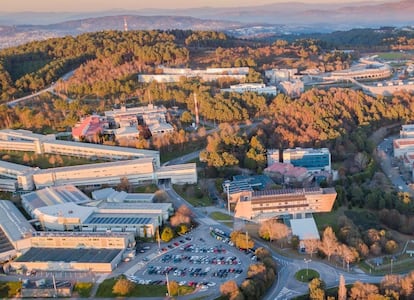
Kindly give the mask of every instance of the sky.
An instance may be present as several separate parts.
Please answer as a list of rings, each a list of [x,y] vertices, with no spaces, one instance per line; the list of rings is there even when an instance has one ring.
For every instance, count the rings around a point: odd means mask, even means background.
[[[292,2],[317,3],[340,3],[363,2],[367,3],[372,2],[391,2],[388,0],[326,0],[149,0],[151,1],[142,0],[55,0],[1,0],[2,4],[0,7],[0,11],[7,12],[23,12],[27,11],[42,12],[70,12],[74,11],[78,12],[111,10],[114,9],[128,9],[135,10],[149,8],[162,8],[166,9],[183,8],[191,8],[204,6],[217,7],[222,7],[258,5],[273,3]],[[4,2],[7,2],[6,6]]]

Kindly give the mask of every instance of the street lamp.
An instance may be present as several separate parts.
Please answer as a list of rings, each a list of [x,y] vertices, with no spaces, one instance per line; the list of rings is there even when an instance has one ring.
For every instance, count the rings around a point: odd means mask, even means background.
[[[313,260],[304,258],[304,261],[306,265],[307,270],[306,268],[306,274],[308,278],[309,264],[309,263]]]
[[[231,183],[227,182],[225,184],[227,195],[228,209],[228,213],[230,216],[230,196],[229,192],[230,184]]]
[[[390,272],[391,276],[393,272],[393,260],[395,259],[391,258],[390,263]]]

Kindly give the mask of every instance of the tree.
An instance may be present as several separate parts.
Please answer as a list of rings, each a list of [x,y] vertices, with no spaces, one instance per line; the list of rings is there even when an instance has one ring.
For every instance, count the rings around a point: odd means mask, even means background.
[[[234,231],[230,234],[230,238],[236,247],[244,249],[250,249],[254,247],[254,242],[250,237],[247,232],[238,231]]]
[[[306,253],[308,253],[310,256],[311,258],[313,255],[313,253],[315,253],[319,246],[320,242],[318,239],[312,238],[308,238],[310,239],[305,239],[302,241],[304,245]]]
[[[342,257],[344,264],[347,263],[347,268],[349,272],[349,265],[350,263],[355,261],[358,257],[358,253],[355,248],[351,247],[346,246],[348,245],[342,244],[339,248],[339,255]]]
[[[314,300],[324,300],[325,296],[324,285],[322,281],[318,278],[313,278],[309,283],[309,299]]]
[[[180,224],[190,224],[191,221],[192,211],[184,204],[180,206],[175,213],[174,216],[171,217],[170,221],[172,226],[177,226]]]
[[[131,185],[128,178],[126,177],[122,177],[120,180],[120,182],[117,187],[118,190],[128,192],[131,190]]]
[[[225,282],[220,286],[220,291],[223,296],[226,296],[230,299],[235,299],[234,297],[238,295],[239,293],[239,289],[236,282],[234,280],[230,280]]]
[[[170,294],[170,296],[177,296],[179,292],[179,285],[176,281],[170,280],[169,283],[168,290]]]
[[[180,119],[180,121],[187,124],[191,123],[193,119],[192,120],[192,116],[190,112],[188,111],[184,111],[181,116]]]
[[[373,285],[374,284],[363,283],[359,281],[356,281],[353,285],[350,291],[350,299],[359,300],[367,300],[370,295],[374,295],[378,294],[379,290],[377,286]]]
[[[274,240],[280,240],[286,238],[289,234],[290,233],[289,229],[286,225],[275,220],[269,219],[271,220],[267,220],[262,223],[259,229],[259,234],[262,238],[267,239],[271,242]],[[282,247],[282,242],[281,245]]]
[[[124,296],[131,292],[134,287],[135,287],[135,284],[124,277],[119,277],[119,278],[113,287],[112,292],[115,294],[119,295]]]
[[[174,237],[174,233],[172,229],[171,228],[167,226],[168,227],[164,227],[163,232],[162,230],[161,238],[164,242],[168,242]]]
[[[328,259],[328,261],[330,261],[331,255],[335,253],[338,249],[339,244],[336,237],[335,233],[333,231],[332,227],[329,226],[324,230],[322,240],[319,246],[319,249],[327,255]]]
[[[346,289],[344,276],[341,273],[339,281],[338,294],[338,300],[346,300],[347,298],[347,289]]]

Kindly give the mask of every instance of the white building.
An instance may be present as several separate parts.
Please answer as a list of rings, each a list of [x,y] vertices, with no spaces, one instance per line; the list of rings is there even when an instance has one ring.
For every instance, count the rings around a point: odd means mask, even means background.
[[[155,182],[155,165],[153,159],[149,158],[113,162],[82,165],[78,166],[61,167],[49,169],[38,170],[33,176],[34,183],[38,189],[43,187],[68,185],[69,184],[77,186],[86,186],[107,184],[110,185],[115,185],[119,184],[122,178],[127,178],[131,184],[137,184],[147,182]]]
[[[291,81],[281,81],[278,85],[279,89],[285,94],[291,97],[299,97],[304,91],[304,82],[300,80],[295,80]]]
[[[224,92],[233,92],[237,93],[254,92],[261,94],[273,95],[273,96],[277,95],[277,90],[275,86],[266,86],[265,84],[259,83],[243,83],[245,84],[231,85],[230,88],[222,89],[219,91]]]
[[[400,131],[400,138],[414,138],[414,124],[408,124],[406,125],[402,125],[402,127]]]
[[[410,152],[414,152],[414,138],[404,138],[402,139],[396,139],[393,141],[394,157],[395,157],[399,158],[405,155],[406,153]]]
[[[266,70],[265,72],[265,76],[269,81],[270,83],[274,84],[278,83],[282,81],[290,81],[298,78],[295,74],[299,73],[297,69],[272,69],[270,70]]]
[[[183,78],[190,78],[199,77],[205,81],[212,81],[217,80],[223,78],[232,78],[238,80],[244,80],[249,72],[249,67],[231,68],[208,68],[205,70],[195,70],[187,68],[170,68],[160,67],[164,74],[138,74],[138,82],[144,82],[148,83],[153,81],[162,82],[179,82]]]
[[[326,171],[331,172],[331,155],[329,149],[325,148],[316,149],[310,148],[297,148],[293,149],[287,149],[283,150],[283,163],[290,163],[296,167],[302,167],[306,168],[310,172],[322,171]]]
[[[25,251],[31,247],[31,240],[32,234],[36,231],[12,202],[7,200],[1,200],[0,203],[0,261],[3,262],[9,260],[17,255],[17,254]]]
[[[36,171],[36,168],[26,167],[28,166],[21,165],[0,160],[0,186],[1,186],[0,190],[9,191],[15,192],[18,189],[27,190],[31,190],[34,188],[34,184],[32,178],[33,173]]]

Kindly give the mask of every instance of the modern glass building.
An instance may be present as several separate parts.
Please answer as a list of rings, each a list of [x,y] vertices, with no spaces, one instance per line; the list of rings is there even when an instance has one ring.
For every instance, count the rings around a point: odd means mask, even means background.
[[[303,167],[307,169],[311,172],[324,171],[331,171],[331,155],[329,149],[325,148],[318,149],[308,148],[297,148],[293,149],[287,149],[283,151],[283,163],[290,163],[296,167]]]

